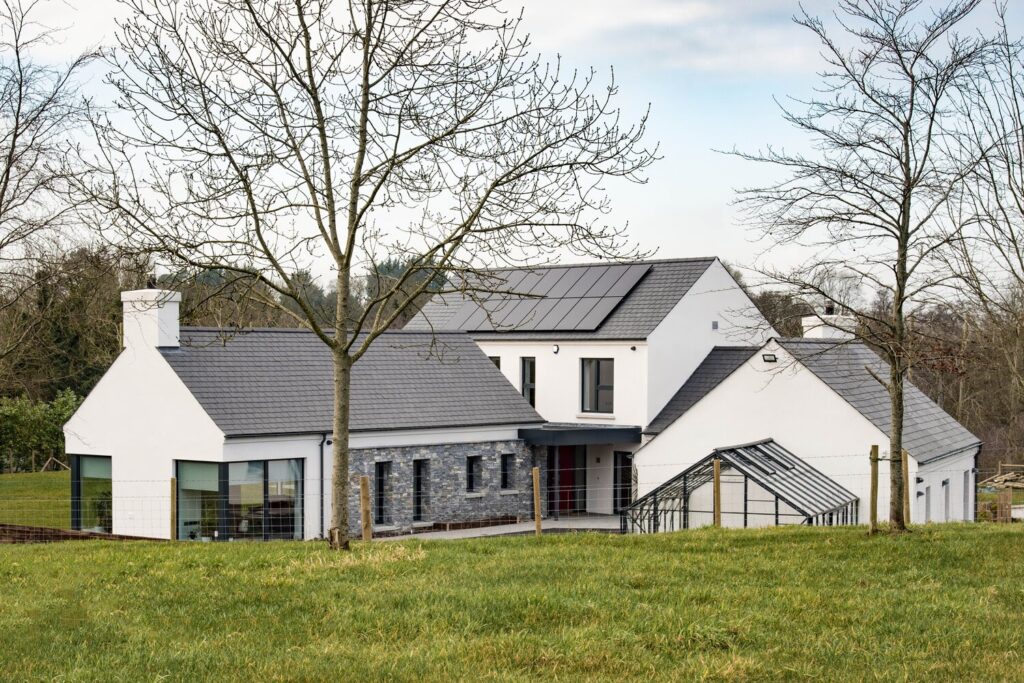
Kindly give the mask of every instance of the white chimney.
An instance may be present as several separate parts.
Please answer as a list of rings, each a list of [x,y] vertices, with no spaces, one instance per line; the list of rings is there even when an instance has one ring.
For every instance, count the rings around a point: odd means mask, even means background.
[[[857,324],[856,318],[851,316],[822,314],[802,317],[803,338],[837,340],[848,340],[854,338]]]
[[[145,289],[121,292],[121,298],[123,305],[123,344],[125,348],[136,348],[179,347],[179,309],[181,294],[177,292],[153,289]]]

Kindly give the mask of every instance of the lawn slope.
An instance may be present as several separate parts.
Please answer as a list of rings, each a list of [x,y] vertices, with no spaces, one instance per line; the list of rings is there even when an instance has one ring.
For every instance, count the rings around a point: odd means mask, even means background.
[[[0,547],[0,678],[7,680],[437,680],[636,679],[1000,680],[1021,678],[1020,652],[1024,651],[1024,539],[1018,527],[978,525],[920,529],[902,538],[870,537],[856,529],[707,530],[652,536],[559,535],[450,542],[360,543],[351,554],[334,554],[318,543],[221,544],[80,542],[50,545]]]
[[[71,505],[70,472],[65,471],[9,474],[0,474],[0,523],[68,529],[71,521]]]

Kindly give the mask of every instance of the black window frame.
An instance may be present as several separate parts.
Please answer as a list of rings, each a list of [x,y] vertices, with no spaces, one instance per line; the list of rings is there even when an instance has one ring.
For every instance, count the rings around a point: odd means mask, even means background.
[[[610,415],[614,414],[615,401],[614,396],[614,358],[581,358],[580,365],[580,392],[581,398],[580,405],[581,413]],[[601,391],[609,391],[611,395],[611,405],[609,410],[599,410]],[[602,384],[602,374],[601,369],[602,363],[609,363],[611,367],[611,383]],[[587,383],[588,366],[595,368],[595,376],[588,396]]]
[[[536,365],[536,357],[525,356],[520,358],[520,367],[521,393],[532,407],[536,407],[536,380],[537,376]],[[528,365],[532,372],[532,376],[527,372]]]
[[[393,466],[392,461],[376,461],[374,465],[374,484],[373,497],[374,525],[381,526],[386,526],[392,523],[390,499],[390,487],[393,474]]]
[[[488,356],[488,359],[494,364],[497,369],[501,370],[501,356]]]
[[[82,495],[81,458],[104,459],[110,461],[111,469],[111,490],[113,481],[112,474],[112,457],[108,456],[85,454],[68,454],[71,473],[71,530],[81,530],[82,524]],[[104,533],[113,533],[113,512],[111,499],[110,529]]]
[[[425,522],[428,516],[429,508],[430,459],[426,458],[418,458],[413,460],[413,523]]]
[[[515,453],[502,453],[500,456],[500,488],[504,491],[515,490]]]
[[[466,493],[480,493],[482,490],[482,480],[483,476],[482,455],[471,455],[466,457]]]
[[[263,512],[262,539],[250,539],[263,541],[282,540],[299,540],[307,538],[305,529],[306,519],[306,457],[292,457],[290,458],[273,458],[223,462],[182,459],[174,460],[175,487],[180,486],[180,465],[184,463],[197,463],[218,465],[218,514],[217,535],[213,540],[217,542],[225,542],[231,540],[228,525],[229,469],[230,464],[258,462],[263,464],[263,493],[264,497]],[[296,501],[299,506],[299,518],[297,525],[300,534],[298,539],[273,538],[272,525],[267,523],[267,508],[269,504],[269,482],[270,462],[294,461],[299,463],[297,483]],[[181,497],[176,490],[175,501],[175,520],[180,520]],[[173,530],[172,540],[179,540],[177,521]]]

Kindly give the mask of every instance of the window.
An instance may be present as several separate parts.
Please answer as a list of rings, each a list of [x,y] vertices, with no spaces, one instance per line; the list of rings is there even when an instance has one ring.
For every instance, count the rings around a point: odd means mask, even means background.
[[[499,356],[488,356],[489,360],[499,369],[501,368],[501,357]]]
[[[931,487],[925,487],[925,493],[924,500],[925,510],[924,519],[925,523],[931,523]]]
[[[177,538],[184,540],[262,540],[303,538],[303,494],[304,464],[302,459],[221,463],[182,461],[176,462],[177,492]]]
[[[388,461],[375,463],[374,470],[374,523],[378,525],[386,525],[391,523],[391,484],[390,480],[392,463]]]
[[[72,529],[108,533],[112,533],[112,469],[110,456],[72,456]]]
[[[521,357],[521,380],[522,394],[527,400],[531,406],[536,406],[536,359],[533,357]]]
[[[514,474],[515,464],[515,454],[501,454],[501,489],[510,490],[515,488],[515,478]]]
[[[969,470],[963,472],[963,512],[962,519],[966,521],[972,520],[975,518],[971,500],[971,471]]]
[[[468,456],[466,460],[466,491],[470,493],[478,492],[482,487],[482,456]]]
[[[599,413],[612,413],[614,406],[614,361],[610,359],[582,359],[582,412]]]
[[[422,522],[426,520],[428,516],[427,509],[429,501],[429,460],[423,459],[413,460],[413,522]]]
[[[943,521],[946,522],[950,521],[950,483],[949,479],[942,480],[943,500]]]

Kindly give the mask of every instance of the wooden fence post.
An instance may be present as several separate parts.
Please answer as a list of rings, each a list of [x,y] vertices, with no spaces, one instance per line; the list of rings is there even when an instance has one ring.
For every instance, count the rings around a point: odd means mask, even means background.
[[[713,518],[715,527],[721,527],[721,463],[719,458],[713,459]]]
[[[910,493],[911,489],[909,479],[909,462],[908,464],[909,455],[907,450],[903,448],[902,453],[901,462],[904,484],[904,490],[903,513],[905,524],[910,524],[911,520]]]
[[[870,512],[869,516],[870,520],[869,529],[869,534],[875,534],[878,529],[878,512],[877,508],[878,504],[879,466],[879,445],[872,445],[870,453]]]
[[[540,490],[540,467],[532,467],[533,496],[534,508],[535,534],[539,537],[542,533],[541,497]]]
[[[360,508],[361,520],[362,540],[367,541],[372,540],[372,529],[370,509],[369,477],[363,474],[360,478]]]
[[[175,477],[170,478],[170,540],[177,540],[177,482]]]

